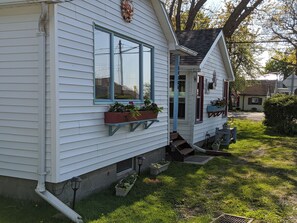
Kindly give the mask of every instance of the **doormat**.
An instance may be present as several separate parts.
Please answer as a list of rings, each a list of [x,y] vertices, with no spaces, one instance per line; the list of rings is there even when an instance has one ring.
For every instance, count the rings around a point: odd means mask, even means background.
[[[244,217],[231,215],[227,214],[223,214],[221,215],[213,221],[210,223],[250,223],[254,220],[252,218],[248,218]]]
[[[210,156],[202,156],[198,155],[194,155],[192,156],[187,157],[184,159],[184,163],[188,163],[193,164],[203,165],[205,164],[212,159],[214,158]]]

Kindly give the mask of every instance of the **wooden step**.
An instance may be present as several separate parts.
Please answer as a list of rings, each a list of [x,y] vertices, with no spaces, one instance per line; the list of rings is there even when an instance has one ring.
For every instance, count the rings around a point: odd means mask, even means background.
[[[173,140],[177,139],[179,136],[179,134],[177,133],[170,133],[170,139]]]
[[[180,149],[180,153],[183,155],[187,155],[195,150],[191,149],[193,148],[185,148],[181,150]]]
[[[176,140],[170,143],[172,144],[172,145],[176,147],[177,147],[187,142],[184,140]]]

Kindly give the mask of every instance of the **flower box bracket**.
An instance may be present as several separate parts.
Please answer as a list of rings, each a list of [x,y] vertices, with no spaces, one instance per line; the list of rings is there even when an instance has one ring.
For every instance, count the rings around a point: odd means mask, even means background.
[[[220,111],[216,112],[208,112],[208,118],[213,117],[211,116],[215,117],[225,113],[224,111]]]
[[[222,106],[208,105],[207,108],[208,118],[213,117],[215,117],[225,113],[226,106]]]
[[[158,122],[160,121],[156,119],[148,119],[146,120],[142,120],[126,122],[118,123],[105,123],[109,128],[109,136],[111,136],[115,134],[122,126],[130,125],[130,132],[134,132],[140,125],[143,125],[144,127],[144,129],[148,129],[153,123]]]

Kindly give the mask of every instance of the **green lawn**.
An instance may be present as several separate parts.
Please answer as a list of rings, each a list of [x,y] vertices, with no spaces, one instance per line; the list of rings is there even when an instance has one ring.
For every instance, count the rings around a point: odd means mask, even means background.
[[[83,217],[85,222],[92,223],[115,222],[153,222],[157,223],[166,222],[188,222],[209,223],[214,217],[223,212],[254,218],[259,222],[275,223],[280,222],[289,223],[297,222],[297,138],[278,136],[268,134],[260,122],[253,122],[245,120],[235,120],[234,124],[238,129],[238,142],[230,146],[231,157],[217,157],[204,166],[176,163],[172,163],[169,170],[154,179],[144,173],[127,196],[123,198],[114,196],[113,186],[108,190],[103,191],[77,203],[76,209]],[[57,212],[45,204],[38,204],[27,202],[22,202],[1,198],[0,203],[0,223],[11,223],[20,222],[25,223],[46,222],[70,222],[51,218]]]

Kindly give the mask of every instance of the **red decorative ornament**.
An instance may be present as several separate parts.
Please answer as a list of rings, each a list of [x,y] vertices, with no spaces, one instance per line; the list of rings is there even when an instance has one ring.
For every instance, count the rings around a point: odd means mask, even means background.
[[[129,23],[132,21],[133,16],[134,12],[134,8],[132,0],[122,0],[121,2],[121,6],[122,16],[125,21]]]

